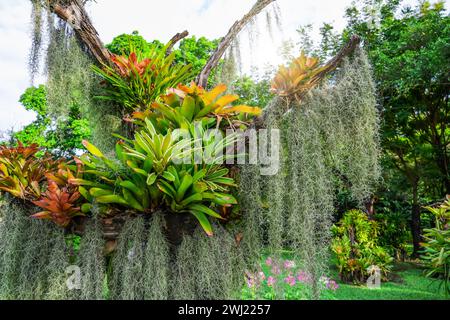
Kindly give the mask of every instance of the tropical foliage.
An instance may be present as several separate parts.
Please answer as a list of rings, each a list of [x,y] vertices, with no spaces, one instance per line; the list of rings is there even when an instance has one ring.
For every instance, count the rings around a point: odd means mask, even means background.
[[[324,68],[319,66],[319,59],[315,57],[307,57],[303,51],[298,58],[293,59],[288,67],[281,65],[272,83],[272,92],[283,97],[293,97],[300,98],[302,94],[311,89],[317,83],[318,79],[314,77],[321,72]]]
[[[23,105],[25,109],[36,113],[36,120],[19,131],[13,133],[12,138],[15,142],[19,141],[27,146],[37,144],[42,149],[58,156],[69,156],[74,154],[79,150],[83,148],[81,140],[90,138],[91,132],[88,120],[81,116],[80,108],[78,104],[74,103],[70,106],[68,114],[56,119],[50,113],[48,109],[47,98],[47,89],[43,84],[36,87],[29,87],[21,96],[19,102]]]
[[[193,153],[199,150],[202,157],[206,149],[214,161],[220,148],[221,151],[234,141],[234,138],[225,138],[218,145],[212,142],[208,144],[202,144],[196,149],[194,139],[184,137],[170,129],[164,134],[158,133],[150,120],[145,119],[142,128],[136,132],[134,140],[125,142],[121,141],[116,146],[116,154],[118,162],[108,158],[97,148],[85,140],[84,144],[89,152],[79,158],[85,168],[82,179],[70,179],[69,182],[80,185],[80,191],[87,201],[106,206],[117,205],[141,212],[151,213],[165,206],[171,213],[189,213],[195,216],[207,234],[212,236],[212,228],[206,216],[222,219],[218,209],[236,204],[236,200],[229,192],[229,187],[234,186],[234,180],[228,177],[228,169],[219,167],[222,162],[207,164],[202,161],[198,165],[193,162],[194,157]],[[108,213],[107,208],[103,212]]]
[[[191,69],[189,65],[174,64],[175,54],[173,53],[166,57],[165,50],[160,50],[152,49],[146,54],[132,51],[129,56],[121,56],[113,55],[111,59],[113,66],[105,65],[101,68],[94,66],[94,72],[106,81],[106,86],[103,94],[99,98],[117,103],[129,112],[140,110],[144,110],[150,106],[160,95],[165,93],[168,88],[174,87],[183,82],[190,77]]]
[[[219,126],[224,119],[228,121],[224,124],[233,126],[242,122],[239,116],[244,114],[249,116],[258,115],[262,112],[259,107],[253,107],[245,105],[233,105],[231,104],[240,98],[236,95],[224,94],[227,89],[226,85],[221,84],[208,91],[192,82],[189,86],[180,85],[175,89],[171,89],[169,94],[160,96],[160,101],[153,102],[150,108],[143,112],[135,112],[133,117],[138,120],[142,120],[148,117],[161,130],[167,130],[167,128],[182,129],[189,130],[192,123],[197,122],[208,128]]]
[[[45,174],[57,168],[57,161],[54,161],[50,155],[44,154],[41,158],[35,155],[40,151],[36,144],[26,147],[19,142],[17,147],[0,146],[0,190],[7,192],[16,197],[26,200],[37,200],[41,195],[41,184],[46,178]]]
[[[444,289],[447,295],[450,295],[450,196],[447,196],[446,200],[440,206],[435,208],[431,207],[426,208],[431,212],[435,219],[435,228],[424,229],[424,237],[426,242],[422,244],[425,250],[423,257],[426,262],[428,270],[427,276],[432,277],[442,277]]]
[[[379,232],[377,223],[368,219],[367,215],[358,210],[349,210],[343,217],[337,225],[332,227],[333,238],[331,247],[336,256],[338,269],[342,280],[356,282],[364,282],[367,278],[369,274],[368,269],[373,266],[379,267],[385,279],[391,268],[392,259],[383,248],[378,245],[378,236]]]

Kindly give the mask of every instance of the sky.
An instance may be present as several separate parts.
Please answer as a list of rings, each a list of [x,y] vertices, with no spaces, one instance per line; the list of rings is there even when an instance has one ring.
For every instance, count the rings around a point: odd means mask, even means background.
[[[203,36],[212,39],[224,36],[232,24],[247,13],[256,0],[166,0],[162,1],[134,0],[97,0],[87,6],[87,10],[104,43],[109,43],[115,36],[136,30],[148,40],[158,39],[166,43],[177,32],[188,30],[190,35]],[[30,79],[27,66],[28,56],[31,44],[30,34],[31,28],[30,22],[31,6],[29,0],[0,0],[0,37],[1,41],[0,54],[0,135],[11,128],[18,129],[34,120],[35,114],[24,109],[18,101],[20,96],[30,84]],[[345,9],[352,0],[277,0],[281,15],[282,26],[280,31],[274,24],[272,37],[265,26],[266,13],[260,15],[257,32],[250,35],[244,31],[241,36],[243,72],[249,72],[252,66],[277,65],[281,63],[279,49],[282,42],[289,39],[296,40],[296,30],[300,25],[313,24],[317,29],[324,22],[333,23],[339,31],[345,24],[343,17]],[[45,82],[44,76],[39,76],[34,85]],[[266,9],[273,13],[272,6]]]

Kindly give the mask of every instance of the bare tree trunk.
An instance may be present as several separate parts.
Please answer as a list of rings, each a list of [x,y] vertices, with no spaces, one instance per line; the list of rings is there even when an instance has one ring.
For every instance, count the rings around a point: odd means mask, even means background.
[[[186,29],[184,32],[178,33],[174,36],[171,39],[169,43],[170,43],[167,49],[166,50],[166,56],[170,55],[175,44],[189,35],[189,33]]]
[[[201,72],[198,76],[196,80],[197,84],[205,88],[206,88],[208,79],[211,71],[217,66],[220,60],[227,49],[232,43],[245,26],[250,22],[265,8],[276,0],[258,0],[249,12],[240,20],[235,22],[226,35],[222,39],[216,50],[210,58]]]
[[[419,180],[418,178],[413,181],[412,187],[413,199],[411,217],[411,229],[413,241],[413,252],[412,257],[416,258],[419,257],[419,253],[421,249],[420,243],[422,240],[421,232],[420,205],[418,199],[418,184]]]
[[[97,31],[93,25],[84,7],[84,3],[79,0],[73,0],[62,2],[51,0],[49,2],[51,11],[55,13],[59,18],[70,24],[79,38],[88,48],[91,53],[100,64],[110,64],[111,53],[106,49],[100,39]]]

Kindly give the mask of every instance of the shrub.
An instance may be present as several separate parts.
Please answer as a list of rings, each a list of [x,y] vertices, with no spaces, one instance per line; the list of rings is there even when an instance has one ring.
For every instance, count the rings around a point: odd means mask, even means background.
[[[33,201],[33,204],[45,210],[31,216],[35,218],[51,220],[58,225],[62,227],[67,227],[73,218],[77,216],[83,216],[91,209],[85,204],[81,205],[79,187],[73,184],[69,183],[69,180],[74,178],[80,176],[81,165],[77,164],[76,166],[65,163],[61,163],[59,166],[58,171],[54,173],[50,172],[45,174],[47,178],[47,189],[37,201]],[[72,169],[75,173],[75,177],[72,173]]]
[[[377,223],[368,219],[367,215],[358,210],[349,210],[343,217],[338,224],[332,227],[333,236],[332,245],[332,251],[336,254],[337,262],[337,266],[339,270],[340,276],[343,281],[364,282],[369,275],[367,270],[370,266],[374,265],[380,268],[382,274],[386,277],[391,268],[390,264],[393,260],[387,253],[385,249],[378,244],[378,239],[379,231]]]
[[[116,154],[118,161],[108,159],[98,148],[84,140],[85,146],[89,152],[80,157],[80,161],[84,163],[83,179],[69,179],[70,182],[79,185],[81,194],[91,203],[97,203],[101,205],[104,213],[110,208],[118,205],[138,212],[151,213],[162,207],[172,213],[188,213],[194,216],[208,235],[212,235],[212,228],[207,215],[221,220],[220,209],[237,204],[236,199],[229,193],[229,187],[234,186],[234,180],[228,176],[229,170],[221,166],[221,162],[209,164],[190,162],[194,159],[193,154],[194,139],[184,137],[169,129],[165,134],[159,134],[150,120],[145,119],[145,124],[135,135],[134,141],[120,142],[116,145]],[[236,136],[232,135],[218,142],[205,138],[199,151],[207,150],[209,155],[216,159],[219,150],[223,151],[230,143],[234,143]],[[185,157],[189,163],[180,164]],[[204,131],[200,130],[200,135],[203,139]]]
[[[45,154],[41,157],[38,157],[39,147],[35,144],[25,147],[19,142],[17,147],[0,146],[0,190],[7,192],[18,198],[25,200],[37,200],[41,194],[41,185],[46,179],[45,174],[56,169],[58,162],[53,160],[49,154]]]
[[[426,207],[435,217],[435,228],[424,229],[424,237],[426,242],[422,244],[425,250],[423,258],[426,262],[426,265],[428,269],[427,276],[436,276],[442,278],[445,294],[450,295],[450,196],[447,197],[443,204],[436,208]]]
[[[141,57],[133,51],[129,56],[121,56],[113,55],[112,62],[116,68],[104,65],[102,69],[94,66],[94,72],[104,79],[107,85],[104,90],[104,95],[98,98],[115,102],[122,106],[128,111],[144,110],[162,94],[165,94],[166,90],[179,84],[191,77],[191,66],[187,65],[174,64],[175,54],[173,53],[166,57],[165,50],[158,50],[154,48]]]
[[[192,82],[189,86],[180,85],[175,89],[171,89],[167,95],[160,96],[159,101],[153,102],[150,108],[142,112],[136,112],[132,115],[136,122],[141,122],[146,118],[150,119],[155,126],[160,131],[168,130],[166,128],[179,129],[188,129],[193,122],[198,122],[208,128],[220,126],[222,119],[226,119],[228,121],[223,121],[226,125],[235,123],[237,128],[247,117],[260,115],[262,110],[258,107],[254,107],[245,105],[231,105],[240,98],[236,95],[223,94],[227,91],[227,85],[220,84],[208,91]]]

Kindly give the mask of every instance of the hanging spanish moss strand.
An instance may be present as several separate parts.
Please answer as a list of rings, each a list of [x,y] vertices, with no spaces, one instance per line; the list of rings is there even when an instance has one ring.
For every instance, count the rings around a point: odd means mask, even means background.
[[[43,299],[46,291],[48,271],[47,267],[50,262],[51,250],[54,243],[54,229],[57,227],[47,221],[38,220],[28,217],[29,221],[29,225],[26,231],[26,238],[21,244],[22,256],[20,266],[16,271],[18,273],[17,294],[17,299],[23,300],[36,299],[38,300]]]
[[[288,211],[287,226],[287,238],[297,258],[306,270],[313,277],[311,297],[317,299],[319,296],[318,279],[325,273],[328,257],[329,229],[331,225],[333,209],[333,194],[330,181],[330,173],[324,163],[324,157],[322,152],[320,131],[317,127],[314,110],[307,110],[304,105],[301,110],[295,110],[293,114],[289,112],[287,143],[291,148],[289,152],[291,173],[290,194],[290,207]]]
[[[112,265],[112,270],[111,297],[114,299],[129,300],[140,300],[144,297],[143,276],[144,249],[146,237],[144,217],[139,217],[128,219],[122,230],[118,240],[118,246],[113,258]]]
[[[370,65],[365,54],[362,50],[358,50],[351,61],[346,61],[340,74],[338,74],[334,97],[335,101],[329,110],[322,108],[323,116],[329,121],[337,118],[336,114],[340,114],[340,120],[335,126],[338,134],[327,133],[326,137],[334,137],[330,142],[329,148],[334,159],[341,176],[348,180],[353,198],[361,204],[372,194],[381,174],[379,161],[380,157],[379,136],[379,115],[376,106],[376,92]],[[324,128],[329,129],[324,122]]]
[[[283,140],[279,140],[279,165],[276,174],[261,177],[261,181],[264,185],[264,194],[266,198],[266,206],[265,215],[267,235],[267,241],[269,254],[278,258],[284,246],[284,237],[285,229],[284,222],[286,218],[284,214],[286,201],[285,196],[286,192],[285,188],[286,170],[283,148]],[[280,121],[282,114],[280,107],[272,108],[269,105],[269,110],[265,114],[264,123],[265,127],[268,131],[267,140],[269,142],[268,151],[268,155],[276,151],[270,141],[272,141],[271,136],[273,134],[272,130],[282,130]]]
[[[263,210],[262,205],[260,181],[260,169],[258,165],[249,165],[240,166],[239,197],[239,202],[243,218],[243,238],[241,242],[242,249],[245,254],[246,262],[249,265],[255,267],[259,263],[259,259],[261,255],[261,248],[263,248],[263,235],[262,226],[264,222],[262,211]]]
[[[214,236],[210,238],[206,237],[203,230],[198,229],[194,238],[196,246],[195,269],[196,284],[198,289],[196,299],[208,300],[213,299],[220,300],[237,298],[236,293],[239,288],[234,287],[235,282],[233,266],[236,263],[235,242],[232,236],[220,226],[214,225]],[[240,270],[240,277],[242,277],[244,270]]]
[[[111,135],[112,132],[119,132],[122,130],[120,112],[117,107],[105,102],[94,98],[97,94],[100,84],[100,80],[94,76],[92,69],[93,61],[81,46],[73,31],[69,25],[60,21],[56,24],[52,24],[48,30],[50,41],[47,56],[46,64],[47,78],[47,96],[49,112],[55,118],[62,118],[66,117],[71,107],[75,105],[79,107],[83,117],[87,118],[91,127],[92,135],[92,141],[103,150],[114,150],[115,139]]]
[[[2,220],[0,226],[0,299],[17,299],[19,292],[17,291],[19,278],[20,274],[16,271],[20,269],[23,255],[22,250],[23,246],[27,238],[27,232],[30,224],[30,220],[23,204],[9,199],[9,197],[5,196],[6,200],[1,205],[1,212]]]
[[[31,48],[29,58],[29,69],[30,73],[31,83],[33,83],[35,77],[39,71],[39,64],[41,56],[41,52],[43,39],[43,26],[45,21],[43,16],[44,11],[42,5],[41,0],[31,0],[32,8],[31,17],[32,37]]]
[[[263,116],[264,124],[268,129],[278,127],[282,130],[282,142],[281,163],[281,168],[277,175],[263,178],[259,175],[259,166],[245,165],[241,167],[240,196],[240,203],[243,213],[244,232],[243,247],[248,256],[254,256],[264,248],[268,249],[269,254],[273,254],[281,248],[287,247],[301,268],[309,273],[313,280],[303,298],[319,299],[321,289],[319,278],[328,272],[330,229],[332,223],[335,183],[336,179],[345,180],[354,198],[361,204],[371,193],[380,176],[379,163],[378,114],[376,108],[375,91],[370,67],[364,52],[358,50],[353,57],[344,64],[331,81],[313,90],[300,102],[276,98],[266,108]],[[283,123],[276,123],[282,113]]]
[[[197,294],[195,272],[195,252],[196,246],[195,241],[192,236],[184,236],[181,244],[178,248],[175,261],[174,270],[172,275],[171,288],[171,299],[178,300],[193,300],[197,299]]]
[[[54,243],[51,251],[49,263],[47,267],[48,281],[48,285],[45,299],[50,300],[65,300],[70,298],[70,294],[66,282],[67,278],[66,271],[70,264],[69,255],[69,251],[65,241],[64,233],[63,229],[55,227],[56,228],[53,232],[52,238]]]
[[[105,263],[103,252],[105,245],[102,232],[101,224],[97,217],[94,217],[86,226],[85,232],[81,240],[80,245],[78,264],[81,272],[81,290],[72,290],[72,294],[78,299],[85,300],[100,300],[104,298]]]
[[[169,268],[170,258],[170,254],[169,245],[163,231],[163,219],[161,214],[157,213],[152,216],[148,233],[147,243],[144,255],[143,280],[144,290],[144,299],[151,300],[169,300],[170,267]]]

